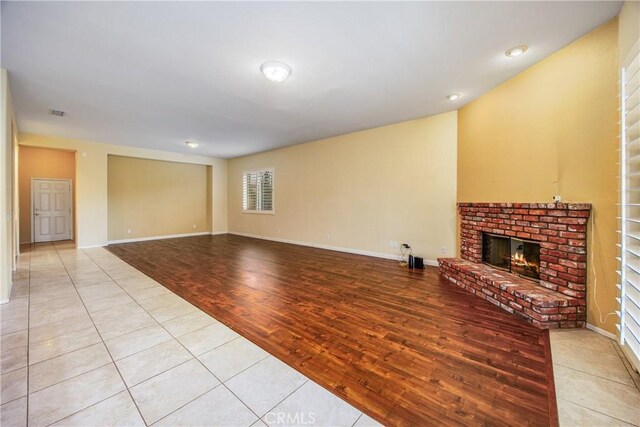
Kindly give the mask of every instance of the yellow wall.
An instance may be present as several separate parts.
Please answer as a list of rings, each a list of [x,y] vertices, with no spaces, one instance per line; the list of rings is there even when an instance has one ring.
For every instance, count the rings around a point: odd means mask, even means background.
[[[207,204],[209,190],[208,185],[208,166],[204,165],[170,162],[119,156],[108,156],[108,241],[188,233],[210,232],[210,225],[207,221],[210,208]]]
[[[553,195],[561,195],[564,201],[593,203],[593,208],[589,231],[588,322],[612,333],[616,332],[617,316],[611,316],[603,323],[594,303],[594,294],[604,314],[616,310],[616,228],[618,137],[618,26],[614,19],[477,99],[460,110],[458,120],[458,202],[550,202]]]
[[[229,226],[231,232],[359,251],[379,255],[396,255],[400,250],[390,247],[390,241],[407,242],[413,246],[414,254],[434,261],[440,254],[440,247],[448,256],[454,253],[456,174],[456,112],[443,114],[234,159],[229,161]],[[274,215],[242,213],[242,171],[274,167]]]
[[[0,224],[0,303],[8,301],[13,283],[12,272],[16,267],[16,261],[18,250],[18,244],[17,215],[18,211],[17,200],[17,182],[15,178],[17,166],[17,126],[15,121],[13,104],[10,90],[8,72],[4,69],[0,69],[0,211],[3,215]]]
[[[56,150],[27,147],[22,146],[19,150],[19,175],[20,243],[28,243],[32,242],[31,226],[31,178],[72,179],[75,184],[75,153],[70,151]],[[74,225],[75,223],[75,211],[74,213]]]
[[[78,247],[102,246],[108,243],[108,193],[107,189],[108,155],[115,155],[207,165],[211,166],[212,180],[211,196],[212,216],[210,229],[215,233],[227,231],[227,161],[208,157],[189,155],[116,145],[96,143],[87,141],[30,134],[20,134],[19,138],[21,146],[30,146],[77,151],[76,164],[76,215],[77,229],[76,240]]]
[[[636,44],[640,42],[640,2],[636,0],[632,1],[627,0],[624,4],[619,15],[619,55],[620,63],[622,64],[633,47]]]

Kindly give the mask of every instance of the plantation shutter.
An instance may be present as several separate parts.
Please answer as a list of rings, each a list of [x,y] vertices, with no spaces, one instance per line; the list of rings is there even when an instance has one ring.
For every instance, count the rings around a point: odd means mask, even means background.
[[[620,243],[621,249],[620,259],[621,267],[619,272],[621,280],[618,286],[620,293],[618,301],[621,310],[617,312],[620,319],[618,326],[620,333],[620,342],[623,347],[628,349],[635,355],[636,359],[640,359],[640,69],[639,44],[637,43],[626,61],[622,64],[620,85],[621,113],[621,235]]]
[[[254,171],[244,172],[243,177],[243,210],[248,211],[256,211],[273,212],[273,170],[263,170],[261,171]]]

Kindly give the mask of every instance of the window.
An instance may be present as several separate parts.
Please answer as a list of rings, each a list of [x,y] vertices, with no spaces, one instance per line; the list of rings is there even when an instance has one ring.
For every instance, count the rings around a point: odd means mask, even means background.
[[[637,42],[630,55],[623,63],[620,82],[621,114],[621,194],[620,265],[619,301],[620,309],[617,313],[620,319],[618,327],[620,332],[620,340],[623,350],[629,349],[635,356],[636,360],[640,359],[640,68],[639,45]]]
[[[249,171],[243,173],[243,208],[244,212],[269,213],[274,213],[273,202],[273,194],[274,170],[269,170]]]

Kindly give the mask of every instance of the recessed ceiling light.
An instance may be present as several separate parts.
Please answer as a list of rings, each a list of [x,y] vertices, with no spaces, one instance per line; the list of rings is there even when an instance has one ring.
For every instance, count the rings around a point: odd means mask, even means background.
[[[447,95],[446,99],[447,98],[450,101],[454,101],[460,98],[461,94],[459,93],[452,93],[454,94]]]
[[[52,115],[60,117],[64,116],[65,113],[63,111],[59,110],[56,110],[52,109],[48,112]]]
[[[187,141],[185,142],[188,147],[194,149],[198,147],[200,145],[196,142],[191,141]]]
[[[290,66],[284,63],[276,61],[270,61],[262,64],[260,68],[261,71],[266,78],[274,82],[281,82],[287,79],[291,73],[291,69]]]
[[[505,52],[506,57],[517,57],[522,55],[527,51],[528,47],[529,46],[523,45],[519,46],[517,46],[510,49]]]

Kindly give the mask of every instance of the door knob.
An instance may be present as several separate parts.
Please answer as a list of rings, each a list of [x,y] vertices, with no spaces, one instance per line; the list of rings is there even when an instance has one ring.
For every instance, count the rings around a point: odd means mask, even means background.
[[[36,216],[39,216],[39,214],[37,213],[33,214]]]

